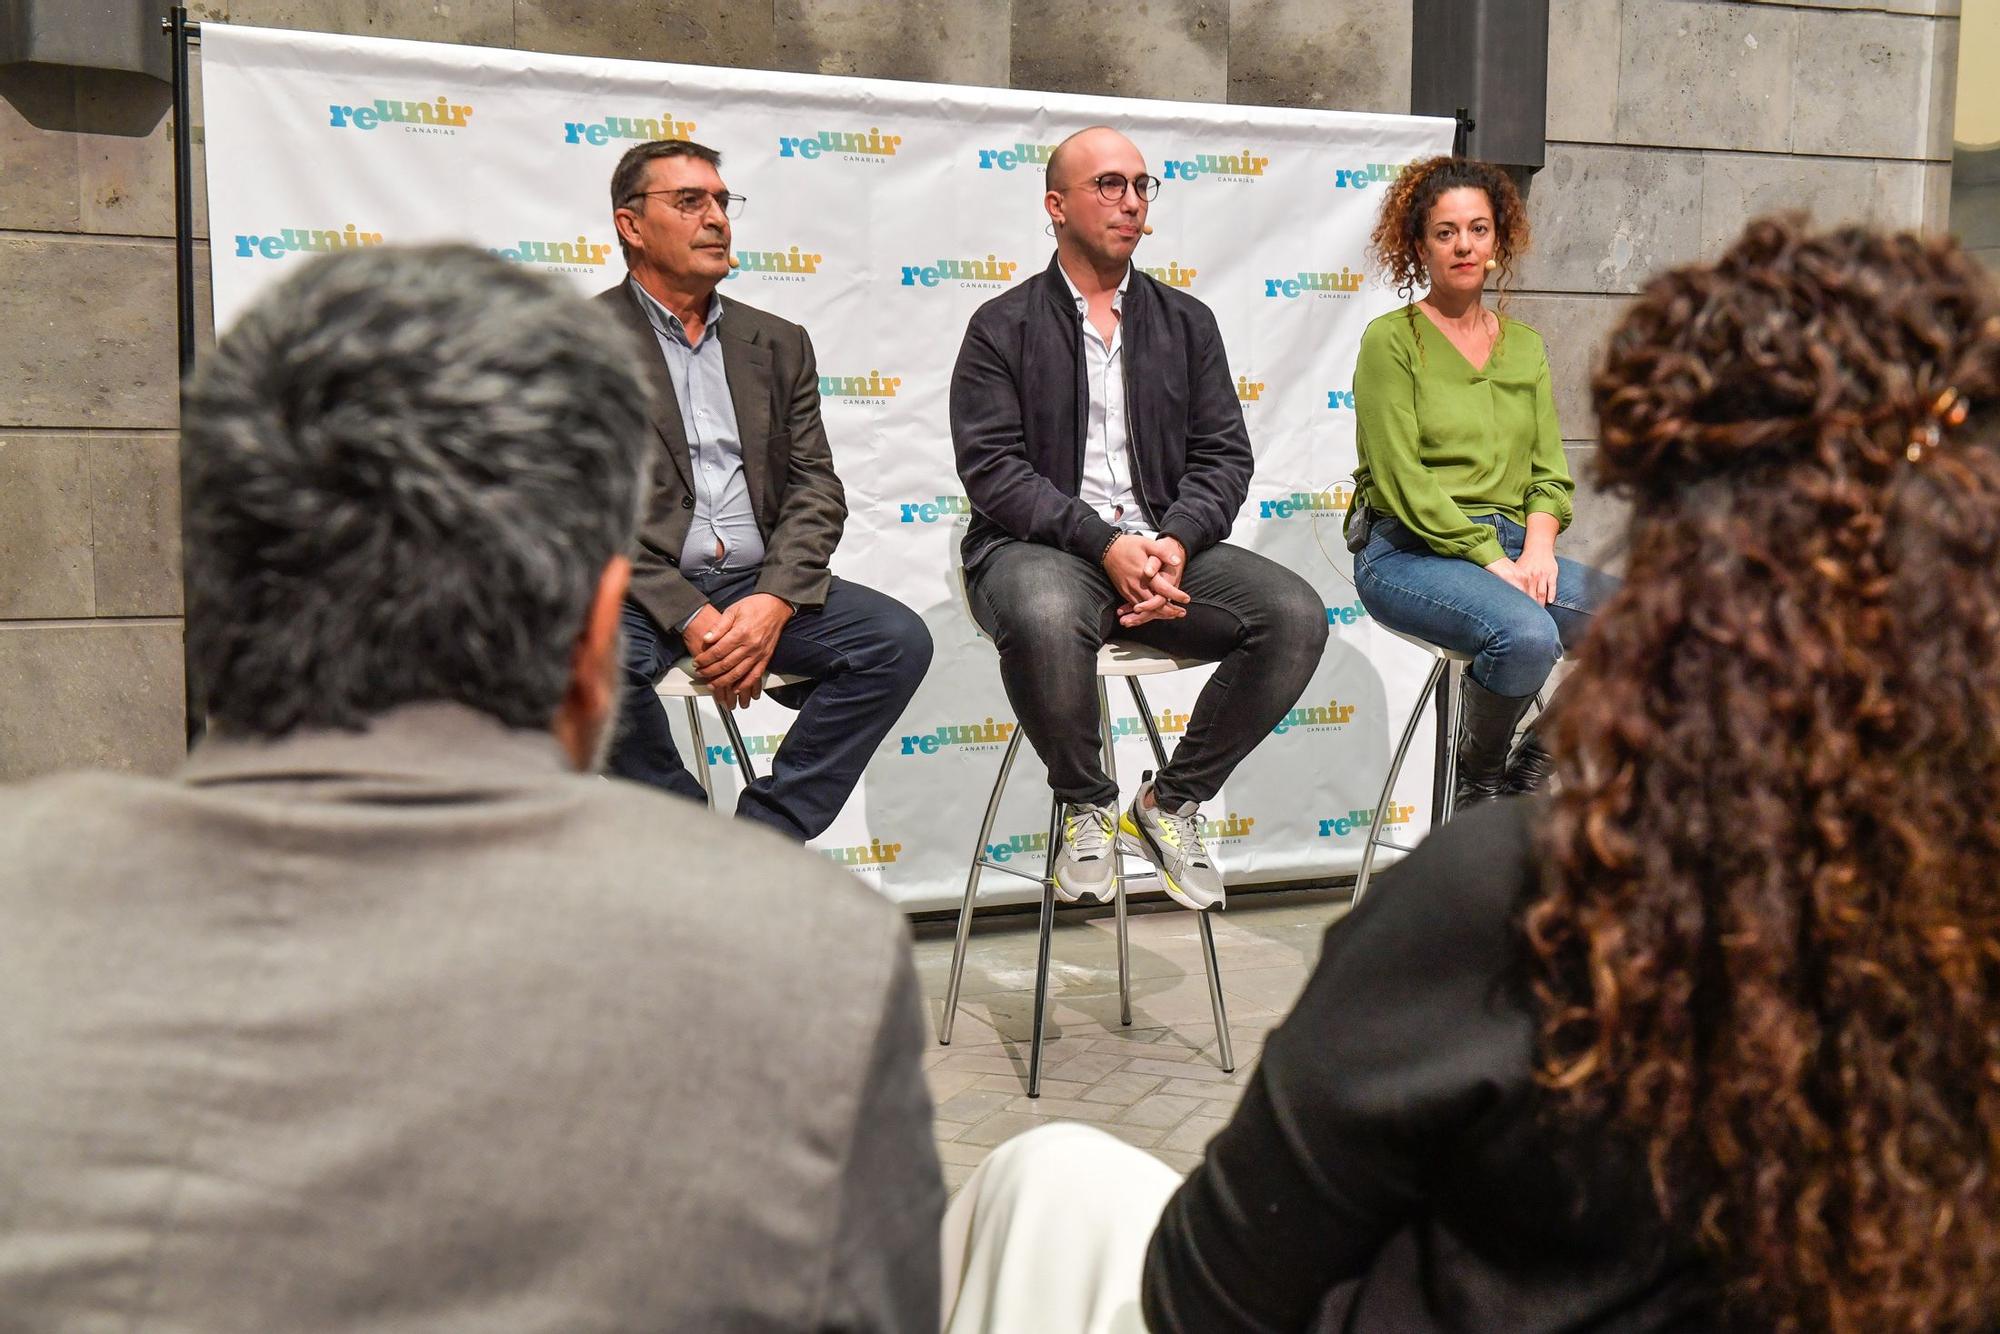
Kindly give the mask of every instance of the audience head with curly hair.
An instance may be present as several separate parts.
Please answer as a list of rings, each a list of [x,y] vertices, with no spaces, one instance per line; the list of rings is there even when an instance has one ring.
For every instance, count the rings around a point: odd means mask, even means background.
[[[2000,304],[1979,265],[1951,240],[1757,221],[1721,258],[1657,278],[1623,320],[1594,379],[1601,481],[1632,503],[1627,578],[1581,651],[1554,740],[1560,786],[1543,830],[1546,883],[1524,918],[1540,1025],[1540,1073],[1559,1117],[1620,1126],[1644,1149],[1663,1211],[1698,1236],[1716,1263],[1732,1309],[1751,1328],[1847,1334],[1987,1329],[2000,1307]]]

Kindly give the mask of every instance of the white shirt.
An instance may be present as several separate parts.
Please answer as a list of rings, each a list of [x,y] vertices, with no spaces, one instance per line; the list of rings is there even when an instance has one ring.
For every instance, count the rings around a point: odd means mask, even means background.
[[[1088,301],[1058,264],[1075,302],[1082,327],[1089,400],[1079,497],[1109,523],[1127,532],[1152,533],[1135,493],[1126,412],[1122,334],[1122,304],[1132,273],[1129,265],[1112,300],[1113,313],[1121,317],[1107,343],[1088,317]]]

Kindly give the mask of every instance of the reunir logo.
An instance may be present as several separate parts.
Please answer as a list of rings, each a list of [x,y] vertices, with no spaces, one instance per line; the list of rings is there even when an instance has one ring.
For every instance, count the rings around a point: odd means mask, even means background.
[[[1330,606],[1325,608],[1327,622],[1329,626],[1351,626],[1367,618],[1369,614],[1363,603],[1358,599],[1351,603],[1336,607]]]
[[[342,231],[297,228],[289,228],[272,235],[235,235],[235,257],[245,258],[256,257],[277,260],[292,252],[327,252],[383,244],[382,233],[360,231],[350,222]]]
[[[1408,163],[1370,163],[1355,168],[1335,170],[1335,188],[1365,190],[1374,184],[1394,181],[1406,168]]]
[[[934,501],[904,503],[900,505],[899,522],[907,524],[913,523],[930,524],[937,521],[971,514],[972,510],[968,497],[960,495],[937,496]]]
[[[615,140],[646,142],[665,139],[691,139],[697,127],[696,121],[676,120],[666,113],[656,117],[608,116],[599,121],[585,122],[568,121],[564,123],[564,140],[565,144],[600,146]]]
[[[1199,153],[1187,159],[1169,159],[1162,167],[1163,180],[1191,181],[1207,176],[1244,180],[1262,177],[1271,159],[1267,156],[1254,155],[1248,148],[1232,153]]]
[[[493,253],[502,258],[521,263],[550,265],[583,268],[604,266],[613,247],[608,244],[590,243],[586,236],[579,234],[574,242],[519,240],[513,248],[497,248]]]
[[[847,867],[880,867],[896,862],[903,847],[901,843],[885,843],[874,837],[868,845],[817,849],[822,855],[837,864]]]
[[[449,133],[465,126],[474,109],[469,105],[453,105],[440,93],[433,102],[381,98],[368,103],[353,106],[329,104],[330,127],[372,131],[384,124],[401,124],[408,132],[430,132]]]
[[[822,131],[801,136],[779,136],[779,157],[815,160],[829,154],[838,154],[852,158],[884,159],[894,156],[903,140],[898,134],[882,135],[878,127],[871,127],[865,134],[856,132]]]
[[[1037,144],[1017,143],[1009,149],[978,149],[978,168],[989,170],[995,169],[1010,172],[1021,166],[1044,167],[1056,146],[1049,144]]]
[[[1331,700],[1324,706],[1294,707],[1272,729],[1272,735],[1280,735],[1297,728],[1318,729],[1343,727],[1352,720],[1356,706]]]
[[[1319,820],[1317,836],[1322,838],[1343,837],[1358,830],[1365,829],[1374,823],[1376,812],[1371,809],[1355,809],[1341,817]],[[1409,823],[1415,812],[1415,805],[1396,805],[1392,803],[1384,809],[1383,826],[1388,829],[1394,829]]]
[[[1141,271],[1170,287],[1184,290],[1192,287],[1198,270],[1192,267],[1183,268],[1175,261],[1170,261],[1168,265],[1161,267],[1141,267]]]
[[[886,399],[895,397],[902,382],[901,377],[882,378],[878,370],[873,370],[866,376],[819,375],[819,390],[822,398]]]
[[[775,754],[787,733],[747,735],[743,737],[745,751],[751,756],[769,756]],[[727,744],[706,745],[706,761],[712,767],[719,765],[736,766],[739,762],[734,746]]]
[[[934,754],[947,746],[987,746],[1005,743],[1018,726],[1014,722],[997,722],[989,715],[982,724],[958,725],[942,725],[927,733],[906,735],[899,738],[901,755]]]
[[[1355,407],[1353,391],[1349,390],[1336,390],[1328,390],[1326,405],[1329,410],[1338,411],[1353,411]]]
[[[1300,271],[1293,277],[1266,277],[1264,295],[1268,298],[1296,298],[1305,293],[1315,293],[1323,296],[1344,298],[1359,290],[1365,282],[1365,274],[1344,266],[1340,271]]]
[[[805,281],[807,277],[818,273],[818,267],[825,257],[821,253],[803,252],[795,245],[784,251],[758,251],[740,250],[735,253],[739,265],[726,276],[732,280],[746,274],[753,274],[774,281]]]
[[[1238,375],[1236,386],[1236,392],[1239,402],[1259,402],[1266,387],[1265,382],[1252,380],[1246,375]]]
[[[1289,496],[1260,500],[1257,517],[1261,519],[1288,519],[1297,515],[1310,515],[1324,513],[1345,513],[1352,503],[1353,493],[1347,485],[1337,485],[1329,490],[1309,492],[1294,492]]]
[[[959,282],[978,285],[1001,286],[1011,281],[1018,267],[1018,262],[998,260],[996,255],[989,253],[983,261],[975,259],[941,259],[927,265],[906,265],[901,268],[901,285],[934,288],[944,282]]]

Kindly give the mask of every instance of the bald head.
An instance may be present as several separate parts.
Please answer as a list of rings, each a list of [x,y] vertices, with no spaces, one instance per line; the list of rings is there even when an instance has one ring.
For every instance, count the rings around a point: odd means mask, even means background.
[[[1118,155],[1128,153],[1138,157],[1138,149],[1128,138],[1111,127],[1099,125],[1085,128],[1070,135],[1055,147],[1046,164],[1045,189],[1055,191],[1075,183],[1076,175],[1071,169],[1072,159],[1083,163],[1107,149]],[[1082,178],[1086,178],[1096,172],[1082,172]]]

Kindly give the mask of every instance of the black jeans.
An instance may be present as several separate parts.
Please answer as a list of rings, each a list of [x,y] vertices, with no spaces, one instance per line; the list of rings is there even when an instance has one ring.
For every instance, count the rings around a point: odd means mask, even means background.
[[[783,626],[769,670],[809,676],[810,682],[772,692],[772,699],[800,711],[764,774],[740,793],[737,815],[762,821],[795,839],[807,840],[823,832],[840,812],[878,743],[894,726],[922,680],[932,657],[932,641],[920,617],[901,603],[868,587],[834,578],[823,608],[799,613]],[[608,771],[700,802],[704,791],[679,758],[665,708],[653,688],[686,650],[680,635],[661,627],[629,600],[623,610],[625,692],[619,730],[607,763]],[[755,592],[758,570],[692,577],[713,605],[723,609]]]
[[[1102,767],[1095,663],[1098,649],[1112,638],[1220,664],[1197,698],[1185,733],[1165,769],[1155,776],[1155,794],[1164,805],[1207,801],[1298,700],[1319,661],[1328,631],[1323,601],[1306,581],[1273,561],[1224,543],[1192,556],[1181,585],[1191,596],[1185,619],[1152,622],[1129,631],[1116,623],[1118,595],[1101,567],[1051,546],[1013,541],[992,549],[967,575],[973,612],[999,649],[1003,684],[1020,724],[1048,769],[1052,791],[1067,803],[1114,804],[1119,792]]]

